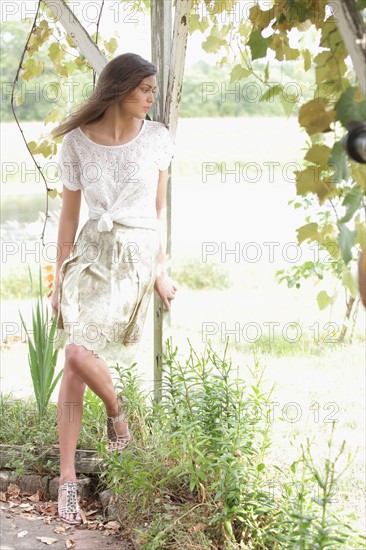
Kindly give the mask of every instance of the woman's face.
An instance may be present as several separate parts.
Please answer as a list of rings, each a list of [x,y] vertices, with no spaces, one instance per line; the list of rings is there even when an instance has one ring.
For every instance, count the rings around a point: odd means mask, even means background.
[[[122,106],[133,116],[140,118],[145,118],[147,113],[151,107],[155,100],[155,95],[157,92],[156,76],[150,76],[143,79],[139,86],[136,87],[134,91],[129,94],[125,99]]]

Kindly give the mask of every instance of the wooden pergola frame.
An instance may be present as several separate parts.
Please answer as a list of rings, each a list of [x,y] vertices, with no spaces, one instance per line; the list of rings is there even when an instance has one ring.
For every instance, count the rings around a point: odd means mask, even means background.
[[[178,110],[183,81],[188,34],[189,18],[193,0],[175,0],[174,28],[172,24],[172,16],[173,0],[151,0],[151,40],[152,62],[157,68],[157,84],[160,91],[159,99],[154,105],[154,120],[162,122],[168,127],[171,138],[175,141],[178,118]],[[44,0],[44,2],[54,14],[98,75],[102,70],[108,61],[64,0]],[[166,311],[158,294],[154,291],[154,400],[161,401],[163,346],[165,329],[171,322],[170,311]],[[168,275],[171,271],[171,190],[172,180],[170,167],[169,172],[167,199],[167,247],[166,254]]]

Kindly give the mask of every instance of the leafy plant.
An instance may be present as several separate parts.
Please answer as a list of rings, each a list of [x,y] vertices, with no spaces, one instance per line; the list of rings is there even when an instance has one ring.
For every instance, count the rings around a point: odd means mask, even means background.
[[[340,471],[337,471],[338,463],[345,451],[345,441],[343,441],[338,451],[334,451],[334,444],[333,440],[335,425],[334,420],[331,424],[331,433],[327,442],[328,451],[327,456],[322,459],[322,463],[316,461],[312,453],[310,440],[306,437],[306,445],[301,444],[301,456],[290,467],[291,478],[283,484],[285,490],[282,496],[279,519],[283,526],[282,532],[278,534],[277,539],[284,550],[291,550],[295,547],[301,550],[337,550],[341,548],[363,548],[366,539],[361,533],[354,533],[351,526],[332,512],[331,506],[337,494],[338,488],[338,482],[353,460],[349,453],[345,464]]]
[[[26,332],[28,340],[28,360],[39,414],[40,418],[44,415],[48,404],[55,387],[62,374],[63,368],[55,378],[54,377],[58,354],[58,350],[54,350],[54,338],[57,322],[56,316],[53,317],[49,327],[49,315],[47,305],[44,305],[43,298],[41,267],[39,267],[39,291],[36,303],[32,308],[32,337],[27,328],[20,310],[18,309],[22,324]],[[31,293],[33,296],[33,283],[30,268],[29,273],[31,288]]]
[[[333,305],[339,293],[339,285],[344,292],[345,304],[344,324],[338,338],[338,342],[343,342],[352,317],[355,324],[357,308],[359,303],[357,283],[352,273],[352,269],[357,262],[357,254],[346,263],[336,236],[335,226],[341,215],[340,209],[342,205],[336,200],[332,200],[332,211],[324,211],[318,212],[316,222],[312,221],[310,216],[306,217],[307,224],[297,229],[299,245],[305,241],[309,242],[313,255],[313,260],[309,260],[300,265],[295,265],[288,269],[281,269],[277,271],[276,275],[279,282],[287,282],[288,288],[301,288],[302,280],[313,279],[317,281],[325,281],[328,273],[335,279],[335,287],[333,291],[329,291],[329,283],[324,284],[324,288],[319,291],[316,297],[319,309],[322,310]],[[354,250],[360,253],[363,242],[363,225],[360,221],[360,215],[355,220],[357,237],[359,244],[354,244]],[[313,203],[315,199],[308,198],[304,200],[298,199],[289,201],[296,208],[301,206],[307,210]],[[356,195],[360,196],[359,190]]]

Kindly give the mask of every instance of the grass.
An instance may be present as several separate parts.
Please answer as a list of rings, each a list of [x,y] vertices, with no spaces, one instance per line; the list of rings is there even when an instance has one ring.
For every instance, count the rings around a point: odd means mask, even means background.
[[[110,489],[117,495],[123,512],[123,520],[133,531],[141,549],[176,548],[243,548],[264,549],[291,548],[314,549],[363,548],[364,540],[343,520],[334,516],[330,501],[339,480],[338,463],[346,447],[333,442],[334,422],[327,431],[328,453],[318,454],[315,462],[311,441],[299,447],[300,451],[290,470],[268,458],[272,443],[270,424],[267,415],[253,415],[253,407],[263,406],[272,395],[263,383],[264,368],[254,352],[250,376],[240,377],[232,366],[230,357],[218,357],[211,347],[200,356],[191,348],[189,357],[184,358],[168,343],[164,360],[163,402],[149,404],[148,395],[136,398],[133,388],[137,385],[131,372],[117,368],[117,384],[129,400],[130,419],[135,436],[134,443],[121,457],[107,457],[102,475]],[[274,498],[269,486],[275,475],[283,491]],[[314,481],[318,482],[318,498],[314,502]]]
[[[31,397],[24,399],[13,399],[11,394],[0,394],[0,443],[8,445],[23,445],[21,461],[14,457],[7,466],[15,470],[16,475],[22,476],[26,471],[36,471],[40,473],[59,473],[59,464],[52,461],[45,461],[38,451],[40,447],[45,448],[58,445],[57,419],[61,412],[57,403],[49,402],[44,416],[40,419],[35,399]],[[82,424],[77,449],[95,449],[105,440],[105,410],[103,402],[87,387],[84,400]],[[72,415],[72,408],[68,411]]]

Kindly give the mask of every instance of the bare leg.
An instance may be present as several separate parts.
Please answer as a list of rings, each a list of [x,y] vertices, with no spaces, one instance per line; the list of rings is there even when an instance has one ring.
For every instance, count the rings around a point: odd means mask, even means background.
[[[119,411],[118,397],[116,393],[109,369],[105,362],[83,346],[78,346],[74,344],[68,344],[65,349],[65,367],[59,394],[59,416],[58,420],[60,455],[60,483],[76,480],[75,465],[75,452],[81,425],[84,393],[87,385],[101,398],[105,405],[108,416],[117,416]],[[119,435],[129,435],[128,422],[118,421],[115,425],[115,429]],[[79,513],[65,515],[69,519],[79,519]],[[60,505],[65,504],[66,494],[62,492],[60,498]]]
[[[87,350],[84,346],[78,346],[74,344],[69,344],[66,348],[66,353],[70,360],[70,364],[74,372],[80,380],[87,384],[95,394],[99,396],[105,405],[108,416],[117,416],[118,412],[118,397],[114,387],[113,381],[108,367],[104,360],[97,358],[91,350]],[[120,435],[128,435],[128,422],[117,422],[116,429]]]
[[[87,385],[79,379],[73,371],[68,360],[66,358],[58,399],[58,423],[60,458],[60,486],[66,481],[76,481],[75,464],[75,452],[81,426],[84,394]],[[65,517],[72,520],[81,518],[78,512],[77,514],[66,514]],[[66,501],[66,494],[64,490],[60,496],[60,505],[64,505]]]

